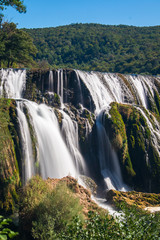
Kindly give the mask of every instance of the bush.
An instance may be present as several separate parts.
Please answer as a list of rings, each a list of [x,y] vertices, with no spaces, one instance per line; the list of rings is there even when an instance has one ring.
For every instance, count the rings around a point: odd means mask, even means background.
[[[79,215],[82,221],[83,217],[81,213],[82,208],[79,203],[79,200],[73,196],[73,194],[63,182],[63,184],[61,183],[50,193],[46,195],[46,196],[40,203],[35,210],[36,214],[36,219],[33,223],[32,232],[32,234],[35,239],[41,240],[50,240],[55,239],[55,238],[59,232],[64,231],[68,223],[70,223],[75,216]]]
[[[54,239],[59,239],[64,240],[62,239],[73,240],[100,240],[98,239],[105,240],[115,239],[122,240],[120,239],[136,240],[155,240],[159,239],[160,235],[160,214],[149,214],[145,211],[139,210],[134,206],[129,208],[123,203],[121,215],[118,218],[108,217],[108,215],[102,216],[96,213],[90,212],[89,211],[88,220],[86,220],[85,227],[82,223],[78,217],[74,219],[72,223],[68,225],[66,231],[62,234],[58,236],[59,238]]]
[[[53,189],[43,180],[39,177],[34,177],[23,190],[22,208],[20,212],[24,214],[23,225],[27,222],[26,219],[30,219],[30,228],[28,229],[32,235],[33,239],[44,240],[96,240],[118,239],[119,240],[123,239],[136,240],[156,240],[160,238],[160,214],[150,214],[139,209],[135,206],[130,207],[123,203],[116,208],[120,209],[120,217],[112,217],[105,213],[98,214],[95,212],[88,212],[88,218],[84,221],[82,213],[82,209],[77,198],[75,198],[73,192],[66,186],[64,182],[58,183],[54,189]],[[31,235],[29,236],[25,230],[25,239],[31,239]]]
[[[17,237],[18,233],[11,230],[9,225],[11,225],[9,224],[13,221],[12,220],[7,218],[6,220],[3,216],[0,216],[0,240],[2,240],[13,239],[16,235]]]
[[[76,198],[71,190],[67,187],[65,183],[58,183],[54,189],[47,184],[41,177],[37,176],[31,179],[21,192],[20,197],[21,200],[20,205],[20,220],[22,228],[22,231],[27,239],[31,237],[31,233],[35,240],[36,239],[44,239],[42,240],[56,239],[55,236],[60,232],[66,228],[67,224],[71,222],[73,218],[78,214],[83,222],[82,208],[79,203],[79,199]]]

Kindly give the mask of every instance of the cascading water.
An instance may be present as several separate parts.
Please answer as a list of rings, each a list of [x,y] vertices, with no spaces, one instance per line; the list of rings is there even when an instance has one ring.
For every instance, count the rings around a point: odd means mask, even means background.
[[[79,173],[84,174],[86,171],[86,166],[83,158],[80,152],[78,138],[78,125],[76,121],[71,120],[70,116],[67,114],[66,114],[64,110],[65,106],[63,101],[64,97],[64,92],[63,90],[64,86],[64,82],[67,88],[66,76],[65,72],[61,69],[57,71],[57,94],[59,94],[61,99],[61,109],[60,111],[62,115],[62,133],[65,140],[67,146],[73,159],[74,164],[75,162],[76,169]],[[54,72],[50,71],[49,80],[49,84],[54,81],[53,77],[53,73]],[[64,77],[63,79],[63,75],[64,73]]]
[[[22,92],[23,92],[25,88],[26,78],[26,70],[20,71],[22,70],[17,70],[15,71],[12,69],[3,70],[2,68],[1,73],[1,82],[0,93],[1,97],[3,95],[8,98],[12,98],[17,99],[22,97]]]
[[[60,178],[68,175],[77,176],[76,169],[73,162],[68,150],[64,142],[60,133],[58,122],[53,110],[44,104],[39,105],[33,102],[27,101],[25,104],[33,120],[33,125],[36,133],[38,144],[39,149],[39,153],[40,171],[43,178],[52,177],[56,178]]]
[[[22,164],[23,174],[22,172],[23,179],[23,183],[27,182],[28,179],[35,175],[35,170],[33,154],[32,147],[32,142],[28,125],[26,117],[23,110],[24,105],[23,101],[18,101],[17,99],[17,113],[20,127],[21,131],[21,138],[22,154],[24,158],[25,162],[24,167]]]
[[[26,100],[22,100],[22,94],[25,87],[25,77],[26,71],[1,70],[1,96],[5,92],[6,97],[10,98],[21,99],[16,101],[17,103],[17,110],[19,123],[21,131],[21,136],[23,148],[23,156],[25,160],[25,169],[23,178],[25,182],[33,175],[35,174],[35,168],[33,158],[31,138],[27,121],[25,115],[23,111],[23,105],[27,108],[29,113],[32,117],[33,128],[34,128],[36,134],[38,147],[39,151],[39,156],[40,170],[41,174],[44,178],[51,177],[59,178],[63,177],[67,175],[77,176],[77,171],[75,167],[71,156],[62,138],[59,128],[57,119],[52,109],[48,107],[44,104],[39,105],[33,102]],[[51,88],[53,81],[51,78]]]
[[[101,173],[103,177],[106,184],[107,189],[114,189],[121,190],[125,190],[124,186],[125,186],[122,179],[121,172],[116,153],[112,147],[108,137],[105,130],[103,123],[103,112],[104,114],[103,110],[97,117],[96,123],[97,129],[98,140],[99,154],[99,158],[101,170]]]
[[[153,78],[149,77],[127,75],[123,75],[121,78],[118,74],[104,73],[100,73],[92,72],[88,73],[77,70],[76,72],[78,76],[83,82],[89,90],[91,96],[96,108],[95,111],[96,117],[97,135],[98,139],[97,139],[99,151],[99,159],[101,171],[102,176],[103,176],[108,189],[113,188],[119,189],[124,189],[125,186],[122,180],[119,164],[116,154],[114,150],[111,146],[110,142],[106,134],[103,122],[103,112],[106,112],[109,116],[110,103],[115,101],[116,102],[125,104],[126,103],[137,103],[135,102],[138,98],[138,104],[142,106],[147,109],[148,107],[148,99],[151,99],[151,101],[154,101],[154,90],[156,88],[153,82]],[[152,134],[152,141],[156,148],[158,152],[160,152],[158,148],[159,144],[159,137],[157,133],[153,128],[152,124],[148,119],[143,110],[141,108],[140,112],[144,115]],[[146,161],[148,161],[147,158],[147,153],[146,156]]]
[[[124,190],[125,183],[124,185],[122,178],[118,159],[114,150],[111,146],[110,142],[103,125],[103,112],[104,110],[108,112],[110,107],[109,104],[114,101],[123,102],[123,89],[120,87],[123,86],[119,83],[118,78],[114,77],[114,75],[103,75],[99,77],[97,73],[87,73],[79,71],[76,71],[79,76],[85,84],[89,90],[91,94],[93,100],[96,107],[95,114],[96,112],[96,119],[98,150],[99,154],[98,155],[101,171],[101,175],[103,176],[107,189],[113,189]],[[114,84],[116,84],[116,88],[114,88]],[[107,89],[106,84],[108,87]]]
[[[0,95],[8,98],[21,99],[16,101],[17,107],[17,114],[20,128],[21,132],[21,140],[22,152],[24,160],[22,164],[23,176],[23,183],[24,183],[34,175],[35,175],[35,170],[33,156],[32,147],[32,143],[29,129],[26,117],[23,110],[24,104],[22,99],[22,94],[25,88],[26,80],[26,70],[20,71],[22,70],[14,71],[13,69],[9,69],[5,70],[2,69],[0,72],[1,78]]]
[[[54,84],[53,73],[51,70],[49,73],[49,92],[54,92]]]
[[[61,112],[63,117],[62,122],[62,132],[65,139],[67,145],[76,165],[76,169],[77,169],[79,173],[84,174],[86,171],[86,166],[83,158],[81,154],[79,149],[78,134],[78,126],[76,121],[72,121],[70,117],[62,110],[59,112]]]
[[[82,156],[79,145],[78,127],[76,115],[69,113],[70,109],[70,99],[74,89],[67,89],[68,83],[70,81],[67,77],[66,71],[62,69],[49,72],[48,86],[44,85],[45,79],[40,83],[42,96],[45,91],[54,96],[55,93],[60,96],[61,104],[61,108],[56,109],[61,116],[61,130],[56,115],[53,109],[44,104],[38,104],[22,98],[26,83],[26,70],[17,70],[15,71],[10,69],[6,70],[1,69],[0,72],[0,95],[4,97],[16,99],[17,107],[17,114],[21,131],[21,136],[23,148],[23,154],[25,161],[24,182],[26,182],[30,177],[36,173],[36,163],[39,163],[41,175],[45,178],[50,177],[55,177],[60,178],[67,175],[78,176],[78,174],[86,174],[87,170],[86,163],[86,159]],[[154,79],[149,77],[125,75],[121,76],[117,74],[101,73],[91,72],[89,73],[77,70],[73,70],[76,77],[75,81],[80,92],[78,93],[79,104],[82,114],[85,110],[86,104],[83,85],[87,90],[89,94],[87,100],[91,99],[90,103],[94,102],[95,108],[97,136],[96,140],[98,147],[98,157],[101,174],[108,189],[115,188],[123,191],[126,187],[122,179],[119,163],[116,153],[111,144],[106,132],[104,125],[104,117],[106,113],[109,115],[110,103],[115,102],[126,104],[138,104],[137,108],[145,118],[151,131],[152,142],[160,156],[160,148],[159,150],[160,137],[158,132],[160,128],[158,121],[152,116],[150,120],[146,113],[141,107],[145,108],[149,108],[149,100],[154,100],[154,94],[155,90],[158,92],[154,83]],[[31,131],[29,123],[32,125],[34,137],[36,138],[37,157],[33,156],[33,144],[31,136]],[[92,128],[87,118],[85,121],[86,130],[85,137],[91,136]],[[28,114],[27,118],[24,109],[27,109]],[[91,105],[89,110],[93,110]],[[87,103],[87,109],[90,105]],[[154,127],[152,122],[154,122]]]

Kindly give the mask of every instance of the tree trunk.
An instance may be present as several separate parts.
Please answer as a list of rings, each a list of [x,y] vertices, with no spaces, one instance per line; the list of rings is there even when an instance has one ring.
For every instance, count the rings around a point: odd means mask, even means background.
[[[8,60],[8,64],[7,66],[9,69],[10,65],[10,60]]]

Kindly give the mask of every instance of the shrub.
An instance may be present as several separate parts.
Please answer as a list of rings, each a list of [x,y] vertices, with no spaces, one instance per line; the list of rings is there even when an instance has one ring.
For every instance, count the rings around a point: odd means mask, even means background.
[[[52,188],[49,184],[40,177],[36,176],[31,179],[28,183],[22,190],[20,196],[20,220],[22,231],[28,240],[31,236],[31,231],[34,239],[41,239],[45,240],[54,239],[55,235],[63,230],[64,230],[67,224],[71,222],[74,216],[79,215],[82,220],[83,216],[81,213],[82,208],[79,203],[79,199],[76,198],[71,190],[67,187],[65,183],[57,183],[56,187]]]
[[[46,195],[46,196],[40,203],[35,210],[36,212],[36,219],[33,223],[32,232],[32,234],[35,239],[41,240],[50,240],[55,239],[55,238],[59,232],[64,231],[68,223],[72,221],[73,217],[79,215],[82,221],[83,218],[81,212],[82,208],[79,203],[79,200],[73,196],[73,194],[63,182],[63,184],[61,183],[50,193]]]
[[[12,220],[7,218],[6,220],[3,216],[0,216],[0,240],[7,240],[9,236],[9,239],[13,239],[14,237],[18,235],[18,233],[11,230],[9,225],[11,225],[9,224],[13,221]]]
[[[159,239],[160,235],[160,214],[149,214],[145,211],[139,210],[135,206],[128,208],[129,207],[122,203],[121,207],[122,211],[120,216],[118,218],[108,217],[108,215],[102,216],[96,213],[90,212],[89,211],[88,220],[86,220],[85,227],[77,216],[71,224],[67,226],[67,228],[65,232],[58,235],[55,239],[59,239],[64,240],[62,239],[73,240],[100,240],[98,239],[105,240],[116,239],[120,240],[124,239],[133,240],[155,240]]]

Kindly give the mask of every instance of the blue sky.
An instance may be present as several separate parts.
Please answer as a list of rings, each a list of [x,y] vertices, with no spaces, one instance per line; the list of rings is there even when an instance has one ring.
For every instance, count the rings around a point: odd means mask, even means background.
[[[19,24],[18,25],[19,28],[31,28],[52,27],[66,25],[73,23],[99,23],[108,25],[117,25],[121,24],[137,26],[151,26],[160,25],[160,0],[96,0],[24,0],[24,3],[27,7],[27,14],[20,14],[13,9],[9,8],[4,11],[5,16],[5,20],[12,21]]]

